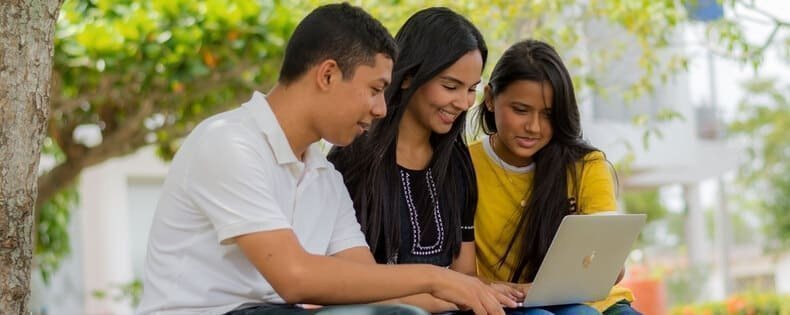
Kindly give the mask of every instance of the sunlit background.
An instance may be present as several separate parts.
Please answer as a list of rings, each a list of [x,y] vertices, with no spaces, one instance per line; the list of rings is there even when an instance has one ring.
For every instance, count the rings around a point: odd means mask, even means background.
[[[620,212],[648,213],[648,222],[629,257],[624,285],[630,287],[638,298],[634,306],[646,314],[790,314],[790,132],[790,2],[785,0],[625,0],[437,1],[352,1],[383,21],[393,34],[411,13],[430,5],[447,5],[468,17],[482,30],[491,49],[484,79],[503,50],[518,39],[537,38],[556,46],[573,75],[581,107],[585,136],[617,166]],[[32,309],[35,314],[130,314],[138,301],[148,232],[161,185],[179,141],[197,122],[214,113],[237,106],[255,90],[267,91],[275,80],[287,36],[304,15],[323,1],[229,0],[65,0],[56,32],[51,116],[41,164]]]

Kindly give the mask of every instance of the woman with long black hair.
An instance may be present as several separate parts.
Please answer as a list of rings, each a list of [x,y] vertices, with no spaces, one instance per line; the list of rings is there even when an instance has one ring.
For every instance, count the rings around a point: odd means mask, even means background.
[[[579,112],[570,75],[557,52],[549,44],[534,40],[525,40],[512,45],[498,61],[484,90],[484,101],[477,109],[475,118],[487,136],[469,146],[480,194],[475,222],[477,250],[477,263],[479,276],[490,280],[517,283],[531,283],[564,216],[571,214],[589,214],[616,209],[615,187],[610,165],[603,153],[583,140]],[[607,314],[639,314],[629,306],[634,297],[626,288],[614,287],[607,299],[589,304],[598,311]],[[579,314],[586,305],[579,305],[572,311],[548,307],[549,313]]]
[[[464,137],[466,110],[475,102],[476,91],[487,56],[487,47],[478,29],[464,17],[446,8],[427,8],[412,15],[395,36],[400,52],[393,69],[392,82],[385,92],[387,116],[373,123],[368,133],[349,146],[333,148],[328,158],[343,175],[364,233],[377,262],[391,264],[426,263],[447,267],[465,274],[475,275],[474,229],[473,222],[477,199],[474,172]],[[433,312],[452,310],[455,306],[439,300],[411,297],[400,301],[422,307]],[[511,297],[500,300],[505,305],[515,305]],[[518,291],[507,289],[514,295]]]

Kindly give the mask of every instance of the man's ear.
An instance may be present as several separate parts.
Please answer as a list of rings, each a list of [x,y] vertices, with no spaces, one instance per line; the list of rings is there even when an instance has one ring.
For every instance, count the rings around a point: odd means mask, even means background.
[[[484,105],[486,110],[492,112],[494,111],[494,98],[492,90],[490,85],[486,85],[484,88],[484,93],[483,97]]]
[[[336,61],[332,59],[326,59],[316,66],[316,84],[319,89],[323,91],[330,89],[331,85],[341,79],[342,73]]]

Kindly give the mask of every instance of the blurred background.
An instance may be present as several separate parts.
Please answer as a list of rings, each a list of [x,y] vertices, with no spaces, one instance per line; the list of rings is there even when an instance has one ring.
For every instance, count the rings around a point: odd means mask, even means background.
[[[463,14],[481,29],[491,50],[484,80],[503,50],[519,39],[534,38],[550,42],[561,54],[574,77],[586,139],[605,152],[617,169],[621,212],[648,213],[648,222],[627,262],[628,272],[624,283],[637,295],[636,307],[646,314],[790,314],[790,132],[790,0],[605,0],[457,1],[436,2],[391,0],[387,1],[352,1],[378,18],[395,34],[407,17],[421,8],[444,4]],[[139,298],[148,231],[168,163],[182,139],[197,122],[217,112],[236,107],[255,90],[266,92],[277,78],[277,71],[288,36],[302,16],[325,1],[229,0],[65,0],[58,22],[55,43],[51,115],[41,163],[36,219],[32,309],[35,314],[131,314]]]

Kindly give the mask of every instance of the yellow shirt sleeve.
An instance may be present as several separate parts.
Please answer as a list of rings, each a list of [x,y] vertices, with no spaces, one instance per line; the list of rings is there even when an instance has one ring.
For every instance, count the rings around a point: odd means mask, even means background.
[[[578,165],[581,169],[581,182],[580,187],[578,204],[583,214],[590,214],[605,211],[612,211],[616,210],[617,206],[615,194],[615,188],[612,171],[609,164],[604,157],[602,153],[597,151],[587,154],[584,158],[584,162]]]

